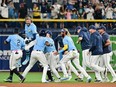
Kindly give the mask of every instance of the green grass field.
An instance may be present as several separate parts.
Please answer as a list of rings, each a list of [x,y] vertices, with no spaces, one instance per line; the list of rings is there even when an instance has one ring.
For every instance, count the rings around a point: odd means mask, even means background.
[[[41,79],[42,73],[40,72],[29,72],[26,77],[25,83],[41,83]],[[5,79],[9,76],[9,72],[0,72],[0,83],[5,83],[4,80]],[[73,72],[72,74],[72,78],[73,77],[70,81],[65,81],[62,83],[68,83],[66,82],[71,83],[77,83],[77,81],[75,81],[76,76]],[[15,83],[19,83],[20,82],[18,77],[14,74],[13,79],[14,84]],[[92,82],[94,82],[95,78],[94,80],[95,76],[94,73],[89,73],[92,78]],[[112,77],[108,72],[108,77],[111,81]],[[86,78],[84,78],[84,82],[86,82]],[[62,76],[62,73],[59,74]]]

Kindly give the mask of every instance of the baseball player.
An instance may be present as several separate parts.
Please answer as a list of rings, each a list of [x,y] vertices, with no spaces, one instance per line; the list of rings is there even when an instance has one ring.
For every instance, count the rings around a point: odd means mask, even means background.
[[[100,25],[100,28],[98,30],[101,35],[102,35],[103,43],[103,57],[102,55],[103,59],[103,66],[104,64],[106,68],[109,69],[110,72],[113,78],[114,79],[110,82],[116,82],[116,74],[113,69],[110,63],[111,58],[112,56],[112,52],[110,38],[109,36],[106,32],[106,27],[102,25],[101,27]],[[107,80],[107,77],[106,78]]]
[[[90,61],[89,60],[90,56],[88,55],[87,54],[88,50],[89,52],[90,44],[90,34],[86,27],[83,27],[83,28],[79,26],[78,26],[76,30],[79,36],[78,35],[78,39],[77,43],[81,42],[79,43],[81,43],[82,53],[83,60],[82,63],[83,68],[86,70],[86,67],[89,67]],[[83,75],[81,74],[82,79],[83,77]]]
[[[89,28],[89,32],[91,33],[90,40],[91,46],[89,50],[88,55],[90,54],[91,55],[90,60],[90,67],[95,71],[96,81],[97,82],[101,82],[102,80],[101,76],[100,76],[99,72],[104,72],[105,70],[105,68],[103,68],[99,66],[98,67],[99,62],[99,58],[100,60],[102,53],[103,55],[102,42],[102,36],[96,31],[96,27],[93,25],[92,24]]]
[[[48,82],[53,81],[54,81],[53,76],[51,72],[50,66],[47,71],[47,75],[48,77],[47,81],[50,81]],[[43,28],[42,31],[41,29],[39,35],[43,37],[46,37],[46,32]],[[50,54],[48,53],[49,54],[45,54],[46,52],[46,50],[44,50],[44,53],[46,57],[48,57],[46,56]]]
[[[23,75],[25,78],[27,74],[36,62],[38,61],[43,65],[43,69],[42,82],[44,83],[49,81],[46,81],[46,76],[48,67],[48,63],[44,54],[44,52],[43,54],[46,45],[50,45],[46,39],[46,38],[41,36],[41,34],[38,36],[36,36],[36,42],[33,48],[33,52],[32,50],[30,61],[29,64],[24,71],[22,75]]]
[[[57,71],[55,65],[56,67],[56,61],[57,63],[56,58],[57,54],[56,56],[57,53],[53,39],[51,38],[52,36],[52,32],[50,31],[46,31],[46,38],[50,44],[50,45],[45,47],[45,50],[47,57],[46,57],[48,61],[48,63],[52,72],[53,72],[58,79],[57,82],[59,81],[59,83],[61,78]]]
[[[17,68],[16,64],[21,57],[22,57],[23,53],[22,54],[22,49],[24,49],[25,43],[24,44],[24,39],[18,35],[18,31],[17,27],[14,31],[14,35],[10,35],[4,42],[4,44],[6,44],[10,43],[11,54],[9,63],[10,69],[10,76],[4,81],[7,82],[12,82],[13,74],[14,73],[19,77],[22,83],[24,83],[22,82],[26,79],[18,72],[16,66]]]
[[[71,37],[70,38],[70,34],[68,30],[69,29],[62,29],[61,32],[61,34],[63,38],[63,42],[64,46],[59,52],[59,53],[65,51],[63,50],[68,50],[66,54],[66,56],[65,54],[61,60],[60,59],[61,66],[64,76],[64,78],[68,79],[66,78],[68,78],[68,74],[67,73],[65,64],[69,61],[72,60],[72,61],[75,65],[83,74],[87,79],[87,82],[91,82],[91,78],[86,72],[80,65],[79,60],[79,53],[77,51],[73,41]]]
[[[27,50],[26,54],[26,58],[24,62],[21,64],[26,65],[28,63],[29,59],[29,53],[30,55],[29,50],[35,43],[35,39],[37,34],[37,29],[36,25],[32,22],[31,17],[27,16],[26,15],[25,22],[26,22],[25,27],[25,38],[26,36],[25,40],[26,46],[25,45],[25,50]]]

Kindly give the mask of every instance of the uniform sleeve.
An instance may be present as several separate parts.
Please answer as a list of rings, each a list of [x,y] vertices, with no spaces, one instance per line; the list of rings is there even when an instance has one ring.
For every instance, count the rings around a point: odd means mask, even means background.
[[[110,39],[108,35],[104,35],[103,38],[105,42],[109,39]]]
[[[63,44],[66,45],[68,44],[68,41],[65,39],[63,39]]]
[[[11,40],[11,36],[10,36],[5,40],[8,42],[12,41]]]
[[[83,38],[83,32],[80,32],[79,34],[80,35],[78,36]]]
[[[32,32],[33,34],[37,33],[37,27],[34,25],[32,28]]]

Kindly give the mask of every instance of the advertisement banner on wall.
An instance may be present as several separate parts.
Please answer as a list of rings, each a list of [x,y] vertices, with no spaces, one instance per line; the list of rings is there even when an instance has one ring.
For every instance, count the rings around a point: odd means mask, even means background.
[[[0,46],[0,70],[9,70],[9,60],[11,52],[10,49],[9,45],[4,45],[4,40],[8,37],[6,36],[0,36],[0,43],[1,41]]]

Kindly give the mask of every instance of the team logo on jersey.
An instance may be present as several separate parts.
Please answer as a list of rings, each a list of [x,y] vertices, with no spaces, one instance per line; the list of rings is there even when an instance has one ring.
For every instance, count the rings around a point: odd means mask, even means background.
[[[28,28],[28,32],[31,32],[30,28],[29,30]]]

